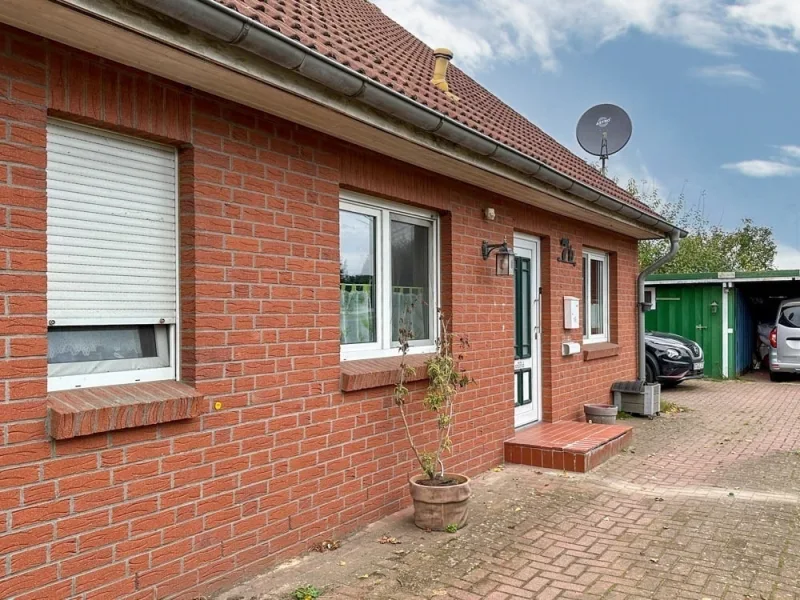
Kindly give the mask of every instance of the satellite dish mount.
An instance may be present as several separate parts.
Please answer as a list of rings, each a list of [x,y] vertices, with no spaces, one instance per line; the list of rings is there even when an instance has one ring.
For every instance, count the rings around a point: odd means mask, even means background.
[[[611,104],[602,104],[593,107],[586,111],[578,122],[576,133],[578,142],[585,151],[600,158],[602,173],[606,176],[608,156],[619,152],[628,142],[632,134],[632,123],[630,118],[622,108]]]

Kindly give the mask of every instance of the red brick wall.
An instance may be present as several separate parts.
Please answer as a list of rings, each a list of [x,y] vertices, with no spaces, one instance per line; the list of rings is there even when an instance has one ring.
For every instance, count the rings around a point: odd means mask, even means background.
[[[606,401],[611,380],[634,375],[636,245],[632,240],[552,215],[345,145],[323,135],[7,28],[0,28],[0,284],[4,294],[0,322],[0,432],[0,555],[0,598],[64,598],[68,597],[149,598],[206,591],[305,549],[319,537],[340,535],[406,505],[405,480],[414,468],[387,388],[344,394],[339,391],[338,270],[338,191],[341,186],[442,211],[443,302],[456,333],[468,335],[473,345],[463,362],[478,382],[460,398],[451,469],[475,474],[502,460],[502,445],[513,429],[513,281],[497,278],[479,253],[480,241],[512,238],[514,229],[542,236],[544,419],[579,418],[584,401]],[[182,378],[208,396],[208,413],[198,419],[53,442],[45,436],[46,350],[45,123],[48,113],[180,146]],[[581,268],[554,262],[562,236],[569,237],[579,257],[582,244],[614,253],[613,340],[623,347],[618,357],[590,362],[561,356],[563,295],[582,295]],[[491,204],[498,212],[497,222],[484,222],[481,209]],[[412,418],[415,431],[430,432],[417,409]]]

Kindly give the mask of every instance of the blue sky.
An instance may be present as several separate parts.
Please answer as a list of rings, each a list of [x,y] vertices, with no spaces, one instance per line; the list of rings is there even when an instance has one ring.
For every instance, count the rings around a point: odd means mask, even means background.
[[[657,186],[663,196],[675,198],[683,191],[689,203],[701,203],[708,220],[732,229],[744,216],[773,228],[779,247],[778,266],[800,268],[800,139],[800,0],[373,0],[388,14],[431,46],[447,46],[454,50],[455,62],[502,99],[583,158],[589,158],[575,142],[575,125],[582,112],[595,103],[610,102],[626,108],[634,123],[634,134],[628,146],[610,160],[609,171],[624,182],[631,176]]]

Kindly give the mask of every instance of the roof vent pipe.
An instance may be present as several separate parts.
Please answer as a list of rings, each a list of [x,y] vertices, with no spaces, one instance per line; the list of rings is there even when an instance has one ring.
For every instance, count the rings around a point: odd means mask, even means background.
[[[458,101],[458,97],[449,91],[449,85],[447,81],[447,72],[449,64],[453,57],[453,52],[446,48],[438,48],[434,50],[435,62],[433,80],[432,78],[431,83],[446,94],[451,100]]]

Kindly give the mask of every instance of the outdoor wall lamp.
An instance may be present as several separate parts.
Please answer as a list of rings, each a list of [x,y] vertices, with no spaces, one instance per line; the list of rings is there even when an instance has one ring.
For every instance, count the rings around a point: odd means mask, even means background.
[[[482,244],[482,258],[487,261],[491,253],[496,250],[496,274],[499,276],[512,276],[514,273],[514,253],[508,246],[506,239],[501,244],[490,244],[484,240]]]
[[[718,304],[716,301],[712,301],[711,305],[711,313],[713,314],[717,314],[718,308]]]

